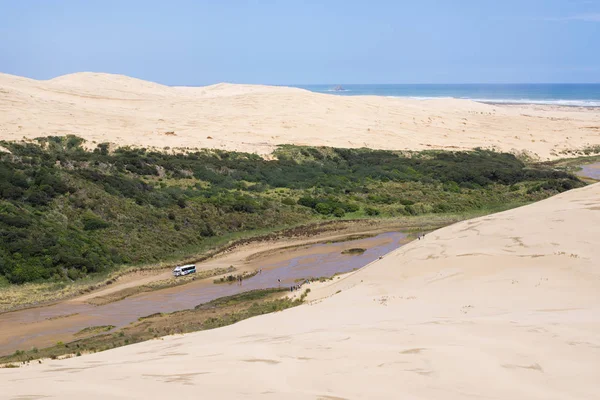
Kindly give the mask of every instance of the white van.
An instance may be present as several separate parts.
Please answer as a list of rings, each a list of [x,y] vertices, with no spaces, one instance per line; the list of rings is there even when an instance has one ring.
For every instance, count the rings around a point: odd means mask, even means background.
[[[190,265],[178,266],[173,269],[173,274],[175,277],[180,276],[184,276],[188,274],[195,273],[196,271],[196,266],[192,264]]]

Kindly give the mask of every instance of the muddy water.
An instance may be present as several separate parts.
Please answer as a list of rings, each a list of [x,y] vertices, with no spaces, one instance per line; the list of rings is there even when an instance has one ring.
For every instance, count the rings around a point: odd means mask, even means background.
[[[577,175],[594,179],[599,180],[600,180],[600,162],[597,163],[595,163],[582,166],[582,170],[577,172]]]
[[[159,312],[169,312],[192,308],[198,305],[221,297],[235,294],[250,290],[270,288],[279,286],[288,288],[295,283],[296,279],[327,276],[351,271],[366,265],[402,245],[406,240],[406,235],[399,232],[390,232],[367,238],[338,243],[314,244],[291,249],[283,249],[256,257],[244,265],[256,269],[262,269],[262,273],[243,281],[243,285],[231,284],[213,284],[212,279],[197,281],[181,286],[136,295],[114,303],[98,306],[72,301],[67,301],[48,306],[0,314],[0,354],[9,354],[18,349],[29,349],[34,346],[41,347],[52,345],[59,341],[67,342],[74,339],[73,335],[86,327],[104,325],[113,325],[120,327],[135,321],[140,317]],[[367,249],[362,255],[344,255],[340,252],[350,248],[362,248]]]

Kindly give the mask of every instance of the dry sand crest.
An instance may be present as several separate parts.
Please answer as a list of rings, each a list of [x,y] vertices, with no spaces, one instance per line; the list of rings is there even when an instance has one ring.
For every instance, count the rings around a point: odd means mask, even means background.
[[[0,139],[17,139],[53,135],[75,134],[97,143],[108,142],[135,146],[213,148],[269,154],[278,144],[303,144],[343,147],[366,147],[392,150],[496,148],[505,151],[520,152],[524,150],[543,159],[558,157],[561,151],[600,144],[600,112],[596,109],[543,106],[500,106],[453,99],[417,100],[371,96],[340,96],[313,93],[302,89],[254,85],[219,84],[205,87],[170,87],[123,76],[97,73],[77,73],[45,81],[38,81],[0,73]]]

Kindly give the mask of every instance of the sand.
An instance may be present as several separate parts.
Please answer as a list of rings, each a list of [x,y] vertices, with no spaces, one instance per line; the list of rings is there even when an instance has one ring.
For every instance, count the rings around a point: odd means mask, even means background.
[[[360,270],[326,286],[314,287],[310,295],[311,303],[286,311],[254,318],[220,329],[175,336],[66,360],[47,360],[21,369],[0,369],[0,398],[41,398],[48,395],[63,399],[149,398],[306,399],[597,399],[600,392],[600,212],[600,183],[565,193],[525,207],[454,224],[428,234],[423,240],[414,241]]]
[[[119,75],[92,73],[77,73],[45,81],[38,81],[0,73],[0,139],[17,140],[52,135],[74,134],[88,139],[90,147],[101,142],[159,148],[171,147],[212,148],[250,152],[267,155],[279,144],[318,145],[353,148],[362,147],[396,150],[493,148],[518,153],[524,151],[542,160],[561,157],[561,151],[600,145],[600,110],[593,109],[547,106],[502,106],[453,99],[417,100],[371,96],[340,96],[314,93],[296,88],[225,84],[194,88],[165,86]]]
[[[67,360],[49,360],[17,369],[0,369],[0,399],[53,397],[64,399],[149,398],[380,399],[597,399],[600,386],[600,183],[565,193],[529,206],[460,223],[440,229],[331,284],[313,285],[308,304],[283,312],[250,319],[225,328],[170,337]],[[346,97],[313,93],[295,88],[222,84],[198,88],[168,87],[118,75],[79,73],[41,82],[0,73],[0,139],[17,140],[42,136],[76,134],[90,141],[160,148],[170,147],[213,148],[269,154],[275,146],[284,143],[389,149],[465,149],[488,147],[550,159],[561,157],[561,151],[600,145],[600,112],[596,109],[537,106],[499,106],[454,99],[416,100],[364,96]]]

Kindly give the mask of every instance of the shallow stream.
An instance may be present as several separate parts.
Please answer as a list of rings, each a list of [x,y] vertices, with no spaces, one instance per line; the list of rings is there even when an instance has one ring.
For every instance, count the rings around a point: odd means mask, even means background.
[[[218,298],[256,289],[265,289],[279,286],[289,288],[299,279],[314,277],[328,277],[360,268],[406,243],[406,235],[399,232],[389,232],[366,238],[334,243],[313,244],[294,248],[276,250],[271,253],[257,257],[245,264],[255,269],[263,269],[261,273],[243,281],[242,285],[234,284],[214,284],[212,279],[199,280],[180,286],[138,294],[109,304],[97,306],[73,301],[65,301],[47,306],[27,309],[0,314],[0,355],[10,354],[16,350],[28,350],[33,347],[46,347],[54,344],[58,341],[68,342],[74,339],[74,334],[87,327],[104,325],[125,326],[141,317],[160,312],[165,313],[191,308]],[[341,252],[351,248],[367,249],[363,254],[349,255]]]

